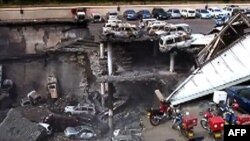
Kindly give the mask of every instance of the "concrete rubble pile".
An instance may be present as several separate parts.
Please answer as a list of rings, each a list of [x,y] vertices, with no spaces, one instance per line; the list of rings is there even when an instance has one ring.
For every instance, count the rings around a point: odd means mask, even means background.
[[[0,135],[0,140],[5,141],[11,141],[15,140],[24,141],[36,141],[43,140],[45,136],[44,135],[39,129],[36,123],[33,123],[24,117],[22,115],[20,111],[16,109],[10,109],[8,113],[6,118],[4,119],[0,125],[1,130]]]

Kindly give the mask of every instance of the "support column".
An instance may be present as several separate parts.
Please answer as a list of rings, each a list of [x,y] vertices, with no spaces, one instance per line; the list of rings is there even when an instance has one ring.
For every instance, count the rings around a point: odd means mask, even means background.
[[[107,46],[108,50],[108,74],[111,75],[112,75],[113,71],[113,67],[112,56],[112,44],[110,43],[109,42]]]
[[[104,59],[104,43],[100,43],[100,59]]]
[[[170,54],[170,72],[174,72],[175,60],[175,54],[176,53],[172,52]]]
[[[101,84],[101,97],[102,95],[101,99],[101,103],[104,108],[105,105],[105,98],[104,100],[105,94],[105,83],[103,81]]]
[[[108,84],[108,106],[109,112],[108,110],[109,117],[108,124],[110,129],[110,133],[112,137],[113,135],[113,96],[114,88],[112,83],[110,81]]]

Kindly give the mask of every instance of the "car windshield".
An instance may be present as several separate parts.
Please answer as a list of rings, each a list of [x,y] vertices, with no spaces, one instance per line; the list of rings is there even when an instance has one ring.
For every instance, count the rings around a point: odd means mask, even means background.
[[[142,11],[143,14],[150,14],[150,12],[146,10]]]
[[[127,11],[128,14],[135,14],[135,11],[131,10]]]
[[[95,19],[100,19],[100,16],[99,15],[95,15],[94,18]]]
[[[115,13],[111,13],[108,15],[112,15],[117,16],[117,13],[113,12]]]
[[[187,12],[189,13],[194,13],[196,12],[191,10],[189,11]]]
[[[178,10],[173,10],[173,13],[180,13],[180,11]]]
[[[164,13],[165,11],[162,9],[158,9],[156,10],[160,13]]]
[[[214,9],[215,12],[221,12],[221,10],[219,9]]]
[[[202,8],[201,13],[209,13],[207,10],[203,9]]]

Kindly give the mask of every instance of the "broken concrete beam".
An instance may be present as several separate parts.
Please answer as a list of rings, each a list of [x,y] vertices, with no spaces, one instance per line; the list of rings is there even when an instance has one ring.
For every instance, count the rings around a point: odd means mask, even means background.
[[[157,90],[156,88],[155,93],[156,95],[159,100],[160,101],[165,99],[163,95],[158,88]]]
[[[21,111],[20,109],[10,109],[6,117],[0,125],[1,132],[0,133],[0,140],[3,141],[36,141],[43,140],[45,136],[39,129],[36,123],[33,123],[24,117],[22,116]]]

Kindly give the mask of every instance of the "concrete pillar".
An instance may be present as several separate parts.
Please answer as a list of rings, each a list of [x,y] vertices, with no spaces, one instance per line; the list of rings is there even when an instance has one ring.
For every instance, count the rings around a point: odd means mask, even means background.
[[[112,56],[113,58],[112,53],[112,44],[110,43],[109,42],[107,46],[108,50],[108,74],[111,75],[112,75],[113,71],[113,65]]]
[[[105,93],[105,83],[102,82],[101,85],[101,97],[102,95],[101,103],[104,108],[105,101],[104,103],[105,99],[104,101]]]
[[[170,53],[170,72],[174,72],[175,58],[175,53]]]
[[[109,112],[108,110],[109,117],[108,124],[110,129],[110,133],[112,137],[113,135],[113,96],[114,88],[113,84],[109,82],[108,85],[108,95],[109,93],[108,98],[108,106]]]
[[[104,43],[100,43],[100,59],[103,59],[104,57]]]

